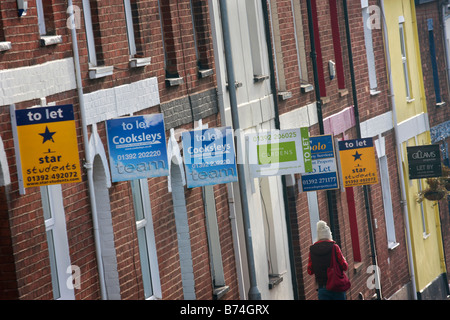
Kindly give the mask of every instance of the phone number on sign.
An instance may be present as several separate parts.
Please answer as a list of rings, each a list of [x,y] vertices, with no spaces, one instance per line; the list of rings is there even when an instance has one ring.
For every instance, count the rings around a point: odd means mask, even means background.
[[[33,175],[27,176],[26,180],[26,184],[28,187],[35,186],[45,185],[51,183],[49,184],[77,181],[79,180],[78,172],[66,172],[64,173],[42,174],[37,175]]]
[[[270,134],[264,135],[258,135],[252,138],[254,142],[260,141],[258,142],[264,141],[268,141],[284,139],[295,138],[297,137],[297,133],[294,131],[293,132],[279,133]]]
[[[157,151],[149,151],[136,153],[122,154],[117,156],[117,160],[121,161],[122,160],[128,160],[137,159],[154,157],[161,156],[161,151],[159,150],[155,150]]]

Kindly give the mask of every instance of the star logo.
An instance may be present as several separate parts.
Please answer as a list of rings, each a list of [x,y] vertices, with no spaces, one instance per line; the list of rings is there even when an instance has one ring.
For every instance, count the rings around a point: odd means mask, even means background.
[[[43,138],[43,144],[48,141],[52,141],[53,143],[55,142],[53,138],[53,135],[57,132],[50,132],[47,126],[44,133],[39,133]]]
[[[354,161],[359,160],[363,160],[361,158],[362,154],[359,154],[357,150],[356,153],[353,155],[352,156],[354,157]]]

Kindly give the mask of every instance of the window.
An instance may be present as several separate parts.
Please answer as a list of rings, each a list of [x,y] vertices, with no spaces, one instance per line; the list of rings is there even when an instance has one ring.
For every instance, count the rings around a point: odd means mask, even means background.
[[[278,13],[278,5],[276,1],[270,1],[269,12],[271,23],[274,47],[274,55],[276,72],[277,76],[276,79],[279,90],[278,94],[281,99],[285,100],[292,97],[292,93],[287,91],[287,85],[285,75],[283,55],[281,39],[283,19],[280,20]],[[308,84],[307,63],[305,44],[302,13],[300,1],[291,0],[291,5],[294,27],[294,33],[297,56],[297,59],[299,71],[300,85],[302,89],[302,92],[308,92],[312,90],[312,86]]]
[[[166,83],[170,86],[178,85],[183,83],[182,79],[178,72],[177,49],[176,51],[177,41],[174,30],[174,26],[172,23],[172,12],[169,1],[160,1],[158,0],[158,4],[162,34],[163,45],[164,53],[164,57],[166,77]]]
[[[1,4],[0,5],[0,52],[10,50],[12,46],[10,41],[6,41],[5,35],[3,27],[3,19],[2,15]]]
[[[135,180],[131,181],[136,226],[142,275],[144,289],[145,299],[150,299],[161,298],[161,292],[157,259],[156,249],[151,211],[151,206],[150,202],[147,178],[141,180]]]
[[[316,242],[318,240],[317,237],[317,223],[320,219],[319,214],[319,207],[318,202],[317,193],[318,192],[315,191],[311,192],[307,192],[308,206],[310,218],[310,226],[312,239],[312,243]]]
[[[398,246],[396,239],[394,219],[394,215],[392,205],[392,201],[389,175],[388,164],[386,155],[379,158],[379,162],[381,182],[385,218],[387,238],[388,242],[388,248],[393,249]]]
[[[47,1],[40,0],[36,0],[36,4],[38,20],[39,31],[41,38],[41,46],[45,46],[57,44],[62,42],[62,37],[56,35],[55,19],[53,13],[53,3],[51,0]]]
[[[442,100],[440,87],[438,70],[436,54],[433,25],[433,19],[427,19],[427,24],[429,39],[429,52],[431,63],[433,75],[433,79],[436,105],[442,105]]]
[[[55,34],[55,29],[54,20],[52,16],[53,14],[52,5],[52,1],[50,1],[36,0],[37,11],[39,28],[40,35]]]
[[[338,89],[345,89],[345,82],[343,64],[342,52],[340,35],[339,24],[339,19],[337,7],[337,0],[329,0],[329,7],[330,13],[329,11],[331,22],[331,29],[332,33],[335,62],[336,74],[338,82]]]
[[[399,17],[402,22],[400,22],[399,27],[400,37],[400,41],[402,60],[403,69],[405,84],[406,93],[406,97],[409,101],[412,97],[411,96],[411,89],[410,84],[409,71],[407,57],[407,52],[406,39],[405,32],[404,21],[403,17]]]
[[[90,1],[88,0],[83,0],[83,8],[86,32],[86,35],[88,51],[89,64],[93,66],[97,66],[97,62],[96,45],[94,37],[94,33],[93,24],[91,13],[91,8]]]
[[[308,82],[307,66],[307,62],[305,44],[304,34],[302,13],[301,8],[301,2],[297,1],[291,0],[291,4],[294,21],[294,35],[296,39],[296,47],[298,59],[300,73],[301,83],[303,84]]]
[[[197,61],[197,63],[201,77],[212,74],[210,57],[209,56],[209,52],[211,45],[207,21],[208,16],[207,7],[204,5],[205,1],[194,0],[190,0],[190,4],[192,21],[194,30],[194,38]],[[205,71],[210,70],[209,73]]]
[[[124,0],[124,6],[125,14],[127,29],[127,34],[129,47],[129,51],[130,57],[134,57],[135,56],[137,52],[136,48],[135,33],[133,23],[133,18],[131,4],[130,0]]]
[[[103,54],[101,49],[101,45],[100,38],[94,36],[94,31],[99,32],[99,18],[97,5],[97,1],[92,1],[93,6],[91,8],[91,0],[83,0],[83,7],[86,37],[88,53],[89,71],[89,78],[94,79],[101,78],[107,76],[112,75],[113,71],[113,66],[104,66],[104,59]]]
[[[68,284],[71,273],[71,266],[66,228],[65,217],[61,187],[60,185],[40,187],[41,195],[49,254],[53,294],[54,299],[74,299],[74,290]]]
[[[273,288],[283,280],[283,274],[285,274],[288,266],[286,259],[285,243],[279,235],[283,234],[282,224],[283,218],[284,206],[282,201],[283,197],[281,193],[281,177],[265,177],[259,179],[259,187],[261,202],[262,219],[264,226],[264,235],[269,277],[269,289]]]
[[[264,69],[263,56],[266,51],[262,49],[267,47],[265,45],[264,26],[261,25],[262,10],[260,6],[255,0],[247,0],[245,1],[248,23],[250,45],[254,80],[257,81],[263,80],[268,78],[267,73],[268,71]]]
[[[126,18],[127,32],[128,44],[129,48],[130,64],[131,67],[140,67],[145,66],[150,64],[151,60],[150,58],[144,58],[141,41],[140,42],[139,21],[137,3],[134,1],[128,0],[124,0],[125,20]]]
[[[372,94],[376,94],[378,85],[377,82],[376,69],[374,53],[373,44],[372,32],[371,17],[370,19],[371,10],[375,7],[379,10],[377,6],[366,6],[362,10],[362,15],[364,27],[364,35],[366,51],[366,55],[369,74],[369,78],[370,90]]]
[[[427,221],[426,216],[426,211],[424,207],[424,202],[420,202],[421,218],[423,231],[423,235],[424,239],[428,237],[429,235],[429,230]],[[422,191],[423,189],[423,185],[422,180],[418,180],[419,186],[419,191]]]
[[[205,186],[203,189],[203,200],[205,207],[205,213],[207,226],[208,244],[210,255],[210,259],[214,290],[214,295],[218,298],[220,298],[220,293],[224,292],[225,281],[220,242],[220,238],[218,226],[216,208],[213,186]]]
[[[317,11],[317,5],[316,0],[311,0],[311,9],[313,17],[312,16],[313,24],[315,49],[316,49],[317,64],[317,68],[319,80],[319,85],[320,93],[321,97],[326,97],[327,93],[326,92],[326,87],[324,75],[323,60],[322,56],[320,39],[319,30],[319,25]]]

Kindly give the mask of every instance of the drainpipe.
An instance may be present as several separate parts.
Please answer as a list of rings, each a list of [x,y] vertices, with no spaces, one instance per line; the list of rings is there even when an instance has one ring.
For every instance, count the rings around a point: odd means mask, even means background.
[[[273,59],[273,49],[270,34],[269,8],[268,10],[267,0],[262,0],[262,4],[266,41],[268,52],[270,75],[270,84],[274,102],[275,120],[275,128],[280,131],[280,126],[279,111],[277,93],[277,88],[275,80],[275,69]],[[286,223],[287,223],[287,235],[289,254],[291,273],[291,278],[293,289],[293,295],[295,300],[298,300],[298,289],[293,246],[291,224],[290,214],[288,202],[286,179],[286,176],[282,175],[281,177],[284,206]]]
[[[346,33],[348,53],[350,73],[351,74],[352,92],[354,107],[354,111],[356,126],[358,140],[361,136],[360,121],[357,94],[355,77],[353,59],[350,29],[348,11],[347,0],[343,0],[344,15],[345,19]],[[371,253],[372,261],[373,265],[377,266],[376,277],[376,291],[377,299],[381,300],[382,296],[381,293],[377,260],[377,256],[376,252],[372,220],[370,205],[370,199],[369,195],[370,191],[370,187],[368,185],[364,185],[363,188],[365,205],[367,220]]]
[[[92,163],[90,163],[91,156],[89,146],[89,137],[87,129],[82,82],[77,39],[73,5],[72,0],[68,0],[68,11],[71,27],[71,33],[74,58],[74,63],[76,75],[76,80],[79,102],[82,126],[83,138],[86,161],[84,165],[87,171],[88,182],[91,205],[93,224],[96,252],[100,286],[100,291],[102,300],[107,300],[104,276],[103,262],[101,254],[100,237],[98,223],[97,207],[96,205],[94,184],[92,171],[93,167]]]
[[[227,0],[219,0],[222,19],[222,27],[224,47],[228,79],[228,87],[230,99],[230,104],[232,117],[233,127],[236,132],[237,140],[236,146],[237,152],[242,153],[244,149],[241,137],[242,135],[240,128],[238,106],[236,92],[234,68],[231,49],[231,36],[229,26],[227,6]],[[249,300],[261,300],[261,294],[257,286],[257,282],[254,255],[253,242],[251,233],[250,216],[247,193],[247,187],[243,161],[237,161],[238,178],[239,180],[241,203],[245,231],[248,266],[249,267],[250,289],[248,294]]]
[[[240,249],[240,244],[236,213],[233,185],[232,183],[227,183],[228,200],[228,204],[230,212],[230,216],[229,217],[231,225],[234,248],[235,259],[240,297],[245,300],[246,298],[245,286],[244,282],[242,266],[242,257]],[[218,91],[217,90],[219,110],[220,113],[222,125],[226,125],[226,118],[223,87],[224,88],[222,81],[222,69],[220,65],[219,54],[215,54],[216,76]],[[209,0],[210,16],[212,28],[212,35],[214,50],[215,53],[223,52],[219,48],[219,44],[216,27],[217,23],[214,9],[213,8],[213,1]]]
[[[390,93],[392,109],[394,130],[396,139],[397,151],[398,170],[400,175],[401,199],[401,203],[403,207],[405,228],[406,228],[406,235],[409,266],[412,286],[413,299],[417,300],[416,282],[414,265],[412,253],[411,234],[409,220],[409,212],[406,199],[406,192],[404,184],[404,175],[402,161],[402,141],[399,140],[398,125],[397,120],[395,98],[391,65],[387,27],[384,13],[385,11],[384,0],[381,0],[381,10],[383,17],[382,19],[383,23],[384,40],[385,46],[389,80],[390,88]]]

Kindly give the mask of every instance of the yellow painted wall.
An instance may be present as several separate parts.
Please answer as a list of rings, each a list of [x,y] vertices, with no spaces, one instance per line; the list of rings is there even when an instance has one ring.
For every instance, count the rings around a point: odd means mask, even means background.
[[[387,26],[393,78],[393,83],[395,94],[395,99],[397,114],[397,119],[399,123],[414,116],[423,112],[427,112],[426,107],[426,103],[424,91],[422,71],[419,48],[418,43],[417,25],[416,23],[414,1],[408,0],[385,0],[385,19]],[[399,20],[400,15],[404,17],[404,24],[406,47],[407,60],[409,72],[411,99],[407,101],[401,50],[401,46]]]
[[[427,112],[422,73],[414,0],[384,0],[385,16],[387,27],[395,98],[397,121],[400,123],[422,113]],[[434,202],[424,201],[422,205],[416,202],[417,194],[419,190],[419,180],[409,180],[408,173],[407,153],[406,146],[430,144],[429,130],[407,141],[402,144],[403,164],[405,175],[405,183],[410,222],[411,238],[416,280],[416,288],[419,293],[438,276],[446,270],[443,258],[443,250],[438,207]],[[399,20],[400,15],[404,18],[405,39],[411,92],[411,99],[407,100],[402,59]],[[424,213],[426,230],[424,234],[422,214],[422,207]],[[422,180],[422,186],[426,186],[425,180]]]
[[[420,181],[424,189],[426,185],[425,179],[419,180],[409,180],[406,175],[405,182],[410,223],[411,238],[416,279],[416,288],[418,292],[422,291],[426,286],[442,273],[446,272],[443,257],[443,249],[438,206],[433,202],[426,200],[420,204],[416,202],[417,194],[420,189]],[[404,164],[404,172],[408,172],[408,167],[406,158],[406,143],[402,144],[405,163]],[[420,140],[430,137],[428,132],[418,136]],[[415,146],[415,139],[409,139],[408,146]]]

